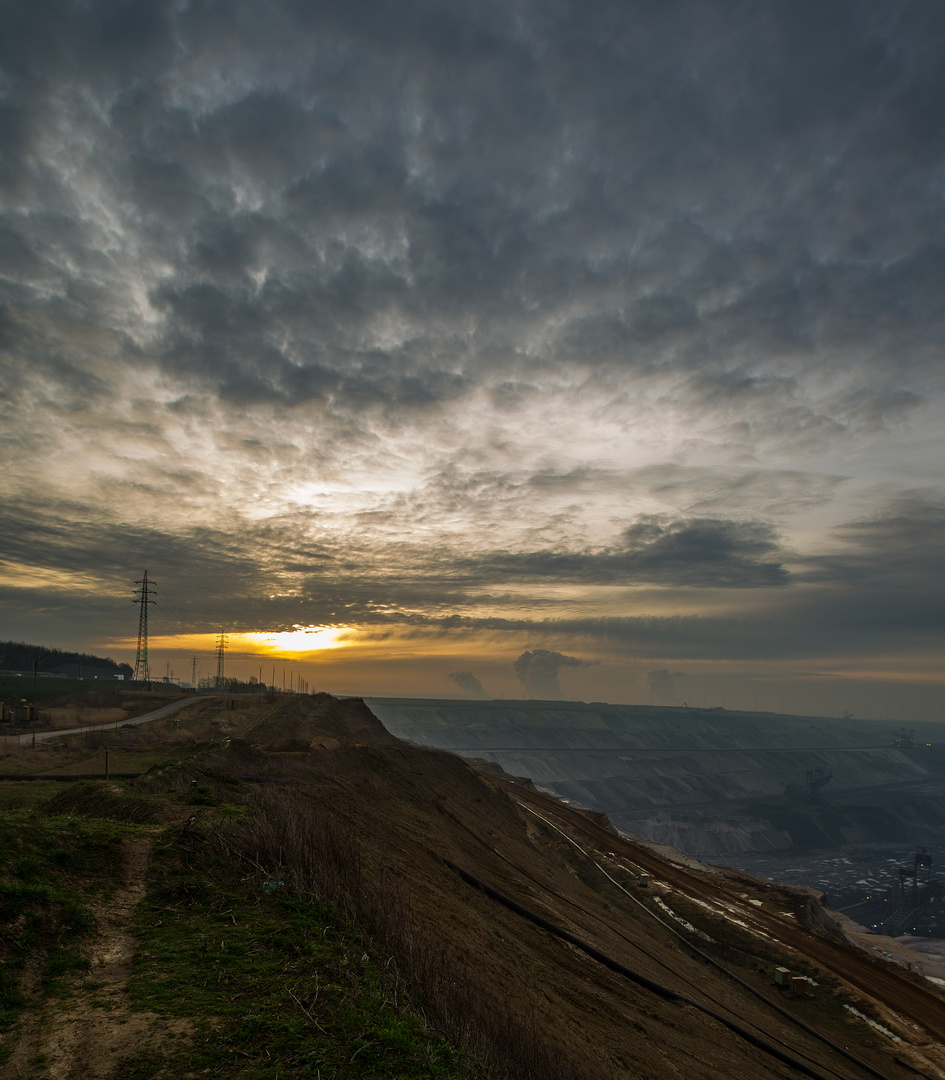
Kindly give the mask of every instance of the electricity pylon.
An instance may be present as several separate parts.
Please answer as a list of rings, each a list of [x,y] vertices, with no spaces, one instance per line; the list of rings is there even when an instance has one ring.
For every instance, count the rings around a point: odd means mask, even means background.
[[[134,681],[144,681],[150,689],[150,674],[148,656],[148,606],[157,602],[150,598],[156,591],[148,578],[147,569],[142,578],[134,583],[141,586],[140,594],[133,602],[140,605],[139,618],[139,626],[135,667],[133,677]]]
[[[224,665],[224,653],[228,646],[227,639],[227,635],[222,629],[218,636],[216,645],[217,659],[217,670],[215,684],[215,688],[220,690],[225,688]]]
[[[192,680],[191,684],[194,689],[197,689],[197,656],[193,654],[191,663],[192,667]]]

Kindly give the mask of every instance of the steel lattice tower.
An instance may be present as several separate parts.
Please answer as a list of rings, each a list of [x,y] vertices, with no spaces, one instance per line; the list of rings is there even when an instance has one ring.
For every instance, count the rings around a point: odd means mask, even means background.
[[[134,583],[141,586],[140,594],[133,602],[140,605],[139,618],[139,626],[135,667],[133,677],[134,681],[143,681],[150,687],[150,673],[148,657],[148,606],[157,602],[150,598],[156,591],[148,578],[147,569],[142,579]]]
[[[217,670],[215,684],[215,688],[219,690],[225,688],[224,665],[224,653],[228,646],[227,641],[227,635],[222,629],[218,636],[216,645],[217,659]]]

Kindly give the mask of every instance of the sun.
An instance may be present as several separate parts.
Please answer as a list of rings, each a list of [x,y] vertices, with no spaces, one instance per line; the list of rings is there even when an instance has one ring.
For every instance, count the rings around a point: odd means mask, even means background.
[[[251,651],[271,655],[300,654],[318,652],[323,650],[337,647],[345,635],[345,629],[338,627],[301,626],[297,625],[288,631],[247,633],[231,636],[231,643],[236,636],[251,647]]]

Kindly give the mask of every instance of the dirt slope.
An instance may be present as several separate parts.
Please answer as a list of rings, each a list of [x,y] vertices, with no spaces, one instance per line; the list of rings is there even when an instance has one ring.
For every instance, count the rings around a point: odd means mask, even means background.
[[[356,703],[324,703],[290,721],[317,746],[321,730],[343,743],[345,724],[357,735],[349,744],[312,751],[294,765],[306,797],[343,819],[357,836],[375,879],[389,879],[404,896],[419,935],[439,939],[445,962],[480,993],[501,998],[511,1013],[554,1032],[562,1052],[590,1064],[593,1076],[712,1077],[797,1076],[797,1069],[765,1053],[706,1014],[662,997],[614,973],[466,884],[442,862],[444,858],[635,971],[748,1028],[823,1075],[856,1077],[870,1073],[841,1057],[703,961],[647,914],[663,896],[714,941],[713,950],[750,982],[890,1076],[945,1075],[940,1039],[945,1030],[945,1005],[937,992],[917,979],[854,954],[801,926],[806,900],[767,887],[686,872],[547,797],[474,770],[459,758],[382,737],[371,740],[371,723]],[[648,871],[652,880],[646,889],[629,884],[643,908],[623,894],[559,834],[521,808],[526,798],[579,840],[616,864]],[[773,986],[773,969],[778,963],[812,974],[818,984],[810,999],[784,1000]],[[846,1002],[883,1025],[901,1041],[877,1033],[843,1007]]]

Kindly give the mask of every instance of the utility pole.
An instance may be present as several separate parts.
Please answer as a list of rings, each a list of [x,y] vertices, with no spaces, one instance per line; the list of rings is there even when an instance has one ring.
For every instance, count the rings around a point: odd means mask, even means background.
[[[156,591],[148,578],[147,569],[142,579],[134,583],[141,586],[140,595],[133,602],[140,605],[139,618],[139,626],[135,667],[133,678],[135,682],[141,680],[145,682],[146,689],[150,690],[150,672],[148,658],[148,606],[157,602],[149,597]]]
[[[41,653],[34,661],[33,666],[34,677],[33,678],[33,700],[34,706],[36,701],[37,693],[38,666],[41,661],[50,655],[49,651]]]
[[[217,661],[217,668],[215,684],[216,689],[220,690],[225,688],[224,661],[224,653],[228,646],[227,634],[222,629],[218,636],[216,645]]]

